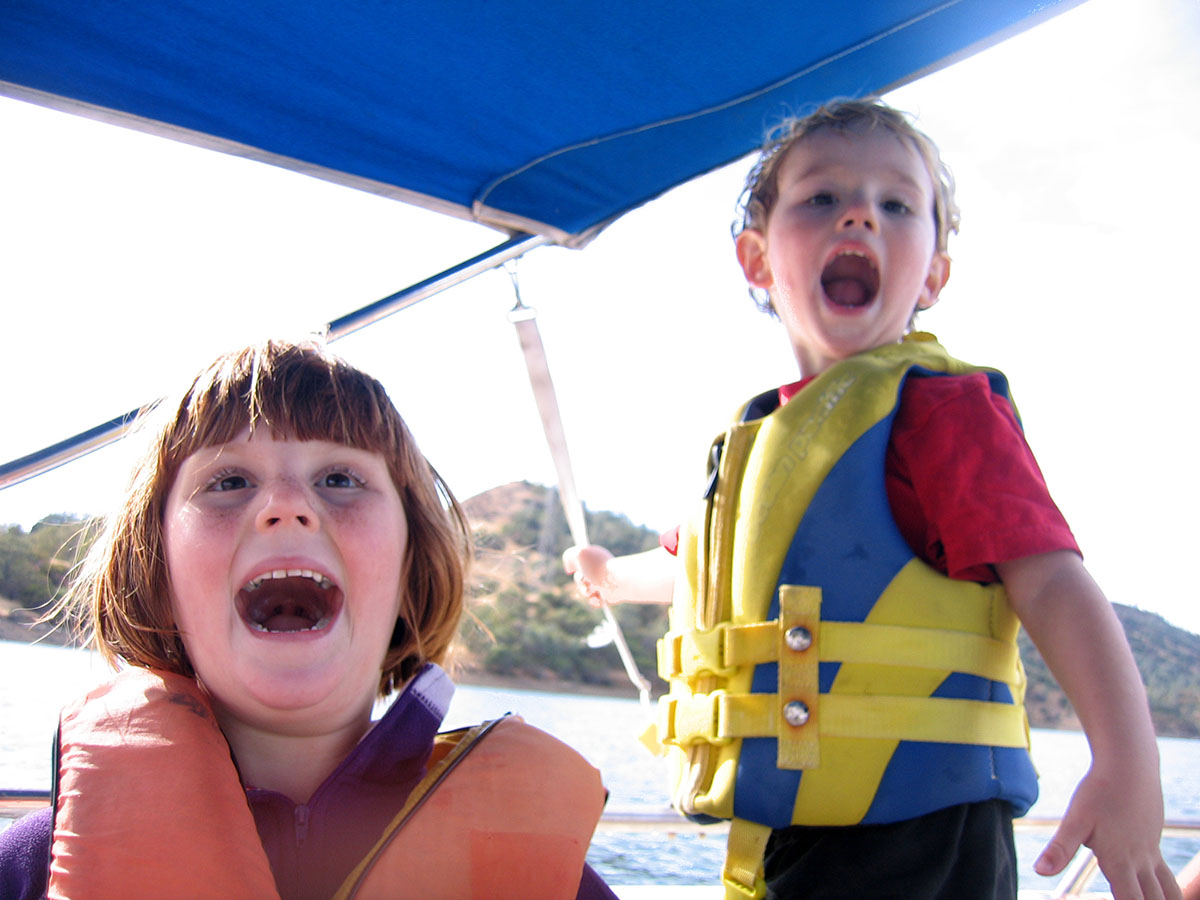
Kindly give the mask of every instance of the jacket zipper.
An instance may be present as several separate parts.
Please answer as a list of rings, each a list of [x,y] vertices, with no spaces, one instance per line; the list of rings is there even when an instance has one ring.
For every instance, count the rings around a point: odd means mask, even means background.
[[[294,820],[296,843],[296,847],[302,847],[306,841],[309,825],[309,816],[310,810],[307,805],[300,805],[295,808],[294,815]]]

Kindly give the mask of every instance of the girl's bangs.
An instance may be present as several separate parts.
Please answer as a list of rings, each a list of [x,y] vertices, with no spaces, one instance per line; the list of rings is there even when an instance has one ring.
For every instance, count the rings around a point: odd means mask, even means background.
[[[244,432],[265,428],[284,439],[329,441],[394,458],[404,447],[404,428],[379,382],[312,347],[268,345],[239,355],[197,379],[181,405],[168,442],[168,453],[177,463],[201,448],[229,442]]]

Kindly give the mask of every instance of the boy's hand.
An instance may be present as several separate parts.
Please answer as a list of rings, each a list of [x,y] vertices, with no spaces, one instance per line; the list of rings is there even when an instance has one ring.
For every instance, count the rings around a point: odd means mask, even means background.
[[[1033,868],[1042,876],[1061,872],[1082,843],[1092,848],[1117,900],[1180,900],[1179,887],[1158,850],[1164,818],[1158,752],[1144,688],[1121,625],[1107,600],[1074,552],[1058,551],[996,564],[1012,605],[1055,678],[1064,689],[1082,723],[1092,752],[1092,767],[1076,789],[1061,824]]]
[[[1061,873],[1082,845],[1090,847],[1111,887],[1114,900],[1180,900],[1181,894],[1177,881],[1162,857],[1159,846],[1163,817],[1161,802],[1145,802],[1145,798],[1161,797],[1157,776],[1157,767],[1152,767],[1147,785],[1118,783],[1091,772],[1080,782],[1057,830],[1034,864],[1035,871],[1044,877]]]
[[[611,595],[613,586],[609,577],[608,562],[613,558],[613,554],[605,548],[597,545],[571,546],[563,554],[563,563],[566,573],[574,575],[574,580],[581,593],[593,607],[599,607],[603,601],[612,604],[619,601]]]

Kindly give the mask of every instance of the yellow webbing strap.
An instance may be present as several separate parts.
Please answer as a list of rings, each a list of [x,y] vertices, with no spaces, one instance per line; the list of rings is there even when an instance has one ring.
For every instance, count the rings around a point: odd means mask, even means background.
[[[766,886],[763,874],[763,858],[766,844],[771,832],[771,827],[734,817],[731,821],[728,839],[725,865],[722,874],[726,900],[762,900],[766,895]]]
[[[818,656],[821,661],[891,665],[960,672],[1011,684],[1016,670],[1017,648],[1011,643],[976,634],[947,632],[928,628],[843,622],[822,622]],[[660,669],[666,677],[692,677],[703,672],[725,676],[740,666],[776,661],[781,628],[773,621],[739,626],[724,623],[707,632],[675,632],[667,634],[660,642]]]
[[[824,694],[819,699],[819,732],[822,736],[935,742],[1012,747],[1026,747],[1025,714],[1020,706],[1005,703],[945,698]],[[716,691],[692,696],[668,696],[660,699],[660,732],[664,743],[682,746],[695,742],[721,744],[748,737],[777,737],[782,728],[793,728],[783,722],[779,694],[732,694]]]
[[[1016,670],[1017,648],[1015,644],[976,634],[964,633],[952,634],[932,629],[902,626],[847,623],[824,623],[822,629],[821,658],[848,663],[872,663],[961,672],[1011,684]]]
[[[814,769],[820,765],[820,742],[819,648],[825,641],[824,630],[826,626],[820,619],[822,590],[813,586],[786,586],[780,590],[780,612],[775,655],[778,660],[777,693],[780,705],[801,705],[805,720],[802,726],[784,725],[777,733],[777,767],[790,770]],[[787,641],[790,630],[799,632],[809,639],[791,647]]]

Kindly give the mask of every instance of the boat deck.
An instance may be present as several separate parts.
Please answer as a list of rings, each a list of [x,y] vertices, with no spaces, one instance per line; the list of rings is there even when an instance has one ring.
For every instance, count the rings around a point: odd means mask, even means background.
[[[613,810],[605,812],[598,826],[598,832],[650,832],[670,835],[699,834],[721,837],[728,831],[727,823],[700,825],[681,818],[672,811],[654,812]],[[1020,900],[1050,900],[1054,898],[1080,898],[1084,900],[1111,900],[1111,894],[1087,890],[1099,872],[1094,856],[1086,848],[1081,851],[1053,889],[1028,889],[1019,891]],[[725,895],[721,886],[712,884],[672,885],[654,884],[610,885],[620,900],[721,900]],[[48,792],[35,790],[15,791],[0,791],[0,819],[15,819],[48,805]],[[1200,839],[1200,820],[1167,821],[1163,831],[1163,839],[1184,838]],[[1058,825],[1058,819],[1027,817],[1016,820],[1014,827],[1019,831],[1050,831]]]

